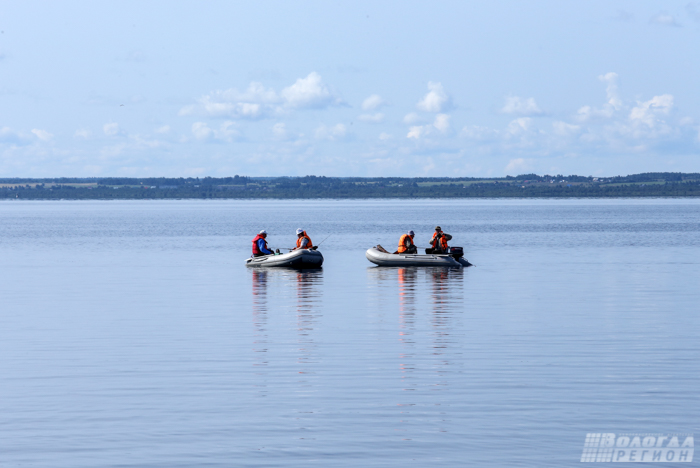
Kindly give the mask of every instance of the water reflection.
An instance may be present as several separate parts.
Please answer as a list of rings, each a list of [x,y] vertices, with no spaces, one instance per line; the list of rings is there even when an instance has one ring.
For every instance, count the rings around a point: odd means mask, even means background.
[[[301,366],[299,372],[301,374],[306,374],[311,372],[310,365],[317,362],[314,359],[314,352],[316,348],[313,338],[313,332],[317,322],[321,314],[320,304],[322,299],[323,269],[316,269],[314,270],[300,270],[295,272],[296,282],[296,305],[298,348],[299,353],[297,361]]]
[[[402,375],[401,378],[404,383],[404,390],[415,390],[417,383],[410,380],[409,375],[413,373],[416,367],[415,358],[415,344],[414,335],[416,327],[416,297],[418,274],[418,269],[414,267],[397,268],[399,307],[399,340],[402,345],[402,351],[399,355],[400,360],[399,367]]]
[[[268,350],[267,322],[268,318],[268,293],[267,289],[268,285],[268,270],[256,268],[252,270],[252,316],[254,332],[253,335],[253,353],[264,353],[260,355],[255,355],[254,365],[268,365],[267,359],[265,354]]]
[[[447,347],[451,340],[450,338],[451,320],[454,316],[456,311],[461,310],[464,304],[463,293],[463,285],[464,269],[455,269],[436,268],[427,271],[431,284],[431,301],[432,305],[431,316],[431,322],[434,332],[434,354],[442,354],[441,350]]]
[[[371,287],[376,288],[377,307],[383,310],[397,310],[388,301],[398,301],[398,321],[397,325],[398,339],[401,346],[398,356],[398,366],[404,391],[416,391],[420,382],[425,383],[424,372],[429,369],[434,376],[430,384],[433,390],[440,390],[448,386],[451,361],[461,353],[459,346],[455,346],[459,339],[455,334],[455,330],[460,328],[461,314],[464,309],[464,291],[465,269],[401,267],[397,268],[375,268],[369,267],[367,272]],[[430,331],[426,334],[426,322]]]
[[[434,328],[446,330],[450,320],[456,312],[461,311],[464,305],[464,284],[465,268],[435,268],[401,267],[396,268],[380,267],[371,267],[367,269],[370,285],[377,290],[374,295],[379,305],[383,306],[387,300],[389,290],[397,291],[393,297],[398,298],[399,322],[400,336],[406,336],[412,333],[417,315],[422,310],[429,310],[431,323]],[[425,292],[429,290],[429,297],[424,297]]]
[[[416,286],[418,275],[418,271],[416,267],[410,268],[398,268],[397,272],[398,278],[399,310],[399,334],[401,342],[407,344],[413,343],[412,336],[415,329],[416,299]]]
[[[464,308],[463,283],[465,269],[435,269],[428,272],[431,283],[431,297],[432,309],[431,313],[432,339],[432,353],[436,360],[432,363],[436,377],[433,383],[433,391],[439,391],[446,388],[450,382],[451,365],[461,353],[459,345],[454,349],[449,349],[460,341],[459,337],[454,336],[455,330],[462,329],[457,322]]]
[[[258,366],[267,365],[269,360],[266,355],[270,346],[269,337],[270,328],[274,330],[282,326],[282,331],[289,316],[288,311],[294,313],[295,323],[287,329],[296,331],[296,339],[297,363],[301,365],[298,371],[301,375],[310,373],[309,365],[316,362],[313,356],[315,348],[313,332],[322,313],[323,270],[300,270],[279,268],[271,269],[256,268],[251,270],[253,339],[254,365]],[[279,332],[271,336],[279,336]]]

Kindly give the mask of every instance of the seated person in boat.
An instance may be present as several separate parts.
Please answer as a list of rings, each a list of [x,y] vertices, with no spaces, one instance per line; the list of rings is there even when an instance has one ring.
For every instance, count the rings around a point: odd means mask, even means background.
[[[313,246],[311,239],[303,229],[299,228],[296,232],[298,238],[297,240],[296,247],[291,250],[304,249],[311,249]]]
[[[274,255],[274,252],[269,249],[266,240],[267,234],[266,230],[261,230],[259,234],[253,239],[252,244],[252,251],[253,257],[256,257],[268,255]]]
[[[446,233],[442,232],[441,228],[442,227],[438,226],[435,228],[435,232],[430,242],[431,248],[426,250],[426,254],[443,254],[449,252],[449,247],[447,241],[451,240],[452,236]]]
[[[413,239],[415,235],[414,231],[410,230],[407,234],[402,235],[399,241],[398,249],[396,253],[399,254],[403,253],[408,254],[417,254],[417,248],[413,242]]]

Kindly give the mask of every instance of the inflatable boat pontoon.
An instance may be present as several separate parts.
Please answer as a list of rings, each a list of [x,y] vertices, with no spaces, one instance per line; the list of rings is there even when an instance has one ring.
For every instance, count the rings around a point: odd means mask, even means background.
[[[379,266],[425,266],[448,267],[464,267],[473,266],[465,258],[447,254],[394,254],[388,252],[380,246],[376,246],[366,250],[366,258],[371,262]]]
[[[247,267],[276,267],[299,268],[321,268],[324,259],[322,253],[316,250],[300,249],[283,254],[275,255],[268,255],[248,258],[245,262]]]

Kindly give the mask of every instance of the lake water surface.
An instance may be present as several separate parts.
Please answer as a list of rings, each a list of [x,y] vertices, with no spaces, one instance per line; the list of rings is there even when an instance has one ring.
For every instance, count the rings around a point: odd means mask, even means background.
[[[700,433],[700,200],[664,199],[658,200],[122,201],[0,202],[0,467],[339,467],[578,466],[585,436],[589,432]],[[451,244],[464,246],[473,269],[375,268],[364,258],[364,250],[378,243],[393,251],[402,232],[416,230],[416,244],[425,246],[436,224],[455,237]],[[264,227],[272,247],[293,247],[296,227],[305,228],[320,248],[326,259],[322,271],[248,270],[242,262],[250,253],[250,240]]]

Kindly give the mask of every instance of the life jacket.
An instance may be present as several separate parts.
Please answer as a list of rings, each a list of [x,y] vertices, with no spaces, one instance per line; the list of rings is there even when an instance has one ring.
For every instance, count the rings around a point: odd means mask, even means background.
[[[402,253],[406,251],[407,251],[408,247],[412,246],[413,242],[409,234],[405,234],[403,235],[402,235],[399,241],[398,249],[398,253]],[[408,246],[407,248],[406,241],[408,238]]]
[[[439,248],[446,252],[447,252],[448,248],[447,240],[445,234],[443,233],[439,240],[439,244]],[[437,231],[433,236],[432,241],[431,239],[431,244],[434,249],[438,247]]]
[[[305,231],[304,230],[302,237],[297,238],[297,242],[296,246],[297,248],[301,248],[302,242],[303,239],[307,239],[307,245],[304,249],[309,249],[313,247],[312,241]]]
[[[259,234],[253,239],[252,244],[252,252],[254,255],[258,255],[263,254],[258,247],[258,243],[257,245],[258,240],[263,239],[265,243],[265,245],[264,243],[265,248],[269,250],[267,244],[266,240]]]

